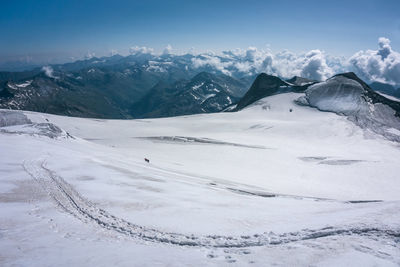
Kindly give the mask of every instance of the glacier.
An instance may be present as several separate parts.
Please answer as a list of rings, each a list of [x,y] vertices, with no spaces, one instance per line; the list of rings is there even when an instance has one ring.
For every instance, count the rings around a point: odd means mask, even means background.
[[[350,120],[362,128],[381,135],[391,140],[399,142],[400,138],[399,134],[393,134],[393,130],[400,130],[400,106],[397,101],[386,97],[376,93],[354,75],[350,74],[337,75],[323,82],[312,85],[305,91],[305,95],[296,100],[298,104],[311,106],[323,111],[333,112],[345,116]]]
[[[351,91],[348,97],[358,105],[345,104],[334,110],[329,102],[318,101],[320,90],[328,90],[334,81],[328,82],[329,86],[311,87],[304,93],[285,93],[264,98],[239,111],[174,117],[158,119],[112,120],[76,118],[24,111],[0,110],[0,266],[148,266],[161,265],[184,266],[336,266],[340,265],[363,266],[398,266],[400,262],[400,180],[399,143],[352,120],[372,110],[370,103],[361,97],[364,91],[352,81],[345,81]],[[384,109],[382,117],[395,112],[373,103],[375,110]],[[329,96],[334,102],[344,97],[332,92]],[[297,105],[296,100],[302,97],[307,105]],[[387,129],[396,136],[397,125]],[[377,122],[384,123],[374,110]]]

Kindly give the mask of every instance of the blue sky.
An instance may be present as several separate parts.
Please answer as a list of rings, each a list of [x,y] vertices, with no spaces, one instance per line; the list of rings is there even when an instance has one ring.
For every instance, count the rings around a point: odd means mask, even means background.
[[[125,54],[131,46],[149,46],[160,52],[168,43],[179,52],[187,51],[193,47],[198,51],[212,50],[217,51],[254,46],[263,49],[269,47],[273,52],[287,49],[296,52],[319,49],[336,56],[349,56],[360,50],[375,49],[378,37],[389,37],[393,50],[400,50],[400,0],[328,1],[257,1],[253,0],[243,1],[160,1],[152,0],[144,1],[64,0],[28,0],[24,1],[14,0],[2,0],[0,22],[0,62],[17,59],[24,56],[30,56],[35,60],[64,59],[70,57],[80,57],[89,52],[93,52],[97,55],[107,55],[113,49]]]

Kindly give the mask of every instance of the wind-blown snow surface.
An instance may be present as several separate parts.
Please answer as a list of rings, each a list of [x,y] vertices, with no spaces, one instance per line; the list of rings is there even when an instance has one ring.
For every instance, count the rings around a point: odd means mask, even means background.
[[[0,266],[152,266],[156,265],[191,266],[296,265],[339,266],[398,266],[400,262],[400,148],[398,143],[389,141],[376,134],[364,131],[345,117],[292,103],[302,94],[289,93],[268,97],[237,113],[223,113],[148,120],[104,120],[72,118],[29,112],[8,117],[17,117],[20,125],[10,125],[10,119],[0,129]],[[46,131],[38,130],[38,125],[45,125]]]

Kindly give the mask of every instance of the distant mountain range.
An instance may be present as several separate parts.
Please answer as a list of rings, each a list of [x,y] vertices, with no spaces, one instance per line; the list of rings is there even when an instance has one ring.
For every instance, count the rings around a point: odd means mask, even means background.
[[[110,57],[89,59],[66,64],[54,65],[23,72],[0,72],[0,108],[28,110],[70,116],[120,119],[164,117],[202,113],[217,112],[224,110],[239,110],[266,96],[288,92],[303,92],[310,86],[319,82],[300,77],[284,80],[278,77],[266,74],[254,75],[243,75],[243,73],[233,72],[227,75],[211,64],[207,64],[194,67],[193,61],[199,59],[189,54],[180,56],[174,55],[166,55],[156,56],[149,54],[138,53],[127,57],[117,55]],[[400,90],[386,84],[374,83],[370,87],[386,96],[400,97]]]
[[[237,101],[247,90],[254,77],[231,77],[210,69],[212,73],[197,75],[201,69],[205,70],[209,67],[195,69],[187,68],[187,62],[191,60],[192,55],[176,56],[161,56],[158,61],[153,61],[153,56],[146,54],[139,54],[126,57],[116,56],[101,59],[97,58],[32,70],[25,72],[0,72],[0,108],[20,109],[72,116],[106,118],[134,118],[148,116],[156,116],[163,117],[167,116],[219,111],[232,101]],[[154,103],[153,108],[147,107],[139,102],[142,100]],[[187,90],[192,86],[199,85],[205,83],[191,93]],[[210,90],[214,90],[215,96],[213,96]],[[154,105],[160,102],[160,106]],[[172,107],[175,103],[177,108]]]
[[[132,115],[137,118],[150,117],[164,117],[202,113],[218,112],[230,105],[237,102],[247,89],[247,85],[231,77],[224,75],[217,76],[206,72],[201,72],[190,80],[183,80],[170,85],[160,82],[155,86],[141,99],[132,106]]]
[[[392,85],[378,82],[374,82],[369,85],[373,90],[374,90],[381,93],[398,98],[400,98],[400,88],[396,88],[393,86]]]

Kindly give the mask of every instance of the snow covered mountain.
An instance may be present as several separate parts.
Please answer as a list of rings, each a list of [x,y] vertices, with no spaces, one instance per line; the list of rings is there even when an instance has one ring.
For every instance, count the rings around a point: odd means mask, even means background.
[[[305,95],[298,100],[298,103],[315,107],[322,111],[329,111],[344,115],[360,127],[382,135],[391,140],[400,141],[400,102],[389,99],[375,92],[365,83],[353,73],[345,73],[336,75],[324,82],[318,83],[311,86],[305,91]]]
[[[18,109],[36,111],[71,116],[105,118],[132,118],[136,115],[131,113],[132,106],[147,95],[160,82],[184,91],[183,87],[178,88],[174,84],[185,80],[189,82],[195,76],[207,69],[216,75],[212,79],[232,97],[242,97],[253,80],[252,76],[231,77],[206,66],[202,67],[190,67],[193,56],[189,55],[180,56],[172,55],[155,56],[150,54],[143,54],[139,53],[128,57],[116,56],[104,58],[96,58],[60,65],[49,66],[27,72],[20,72],[14,73],[4,72],[0,73],[0,108]],[[200,108],[191,109],[185,106],[184,110],[178,111],[173,107],[166,114],[192,114],[204,111]],[[225,96],[213,99],[215,103],[208,103],[215,108],[202,108],[206,110],[218,111],[217,106],[224,107],[227,100]],[[141,110],[141,115],[153,112],[157,114],[156,110]],[[164,98],[162,90],[157,92],[162,93],[155,98]],[[188,103],[196,107],[196,98],[194,103]]]
[[[363,116],[362,106],[379,104],[370,102],[367,90],[352,75],[340,75],[322,83],[311,86],[303,93],[282,93],[263,98],[238,111],[157,119],[123,120],[84,119],[21,111],[0,110],[0,196],[0,263],[4,266],[79,266],[113,266],[172,265],[219,266],[223,265],[342,266],[347,264],[363,266],[399,266],[400,204],[399,191],[400,153],[397,143],[348,119],[349,105],[339,107],[347,113],[319,111],[333,106],[328,103],[344,97],[359,104],[355,116]],[[308,104],[299,106],[295,101],[303,96]],[[320,93],[326,94],[326,102],[321,102]]]
[[[296,76],[286,81],[276,76],[261,74],[255,79],[255,75],[247,75],[255,73],[256,69],[245,73],[228,68],[229,75],[224,74],[227,69],[219,69],[207,61],[206,55],[174,55],[166,54],[158,56],[148,53],[139,52],[126,57],[116,55],[111,57],[95,58],[59,65],[50,66],[25,72],[0,72],[0,108],[28,110],[62,115],[84,117],[124,119],[128,118],[161,117],[223,111],[228,106],[228,110],[232,110],[237,105],[235,110],[239,110],[264,97],[287,92],[302,92],[317,81],[311,80]],[[221,64],[225,62],[226,58],[220,58]]]
[[[0,107],[4,108],[30,110],[70,116],[106,118],[130,118],[129,109],[134,100],[144,95],[146,88],[150,88],[159,78],[149,74],[140,72],[127,74],[127,73],[104,70],[97,68],[90,68],[77,71],[73,73],[52,71],[51,73],[45,73],[41,72],[17,81],[12,80],[6,80],[1,83],[1,88]]]
[[[141,99],[133,105],[132,113],[135,118],[165,117],[194,114],[216,112],[222,111],[223,109],[239,100],[239,98],[247,89],[246,85],[237,80],[225,75],[221,75],[217,76],[203,71],[188,81],[179,81],[172,85],[168,85],[164,83],[160,82]]]
[[[300,77],[294,77],[290,80],[284,81],[277,77],[263,73],[258,76],[249,90],[237,104],[233,110],[238,111],[254,103],[263,98],[274,95],[290,92],[304,92],[305,95],[296,100],[296,104],[311,106],[323,111],[333,112],[345,116],[351,121],[362,128],[381,135],[393,141],[400,141],[400,100],[372,90],[367,84],[357,77],[353,72],[336,75],[323,82],[319,82],[305,79]]]

